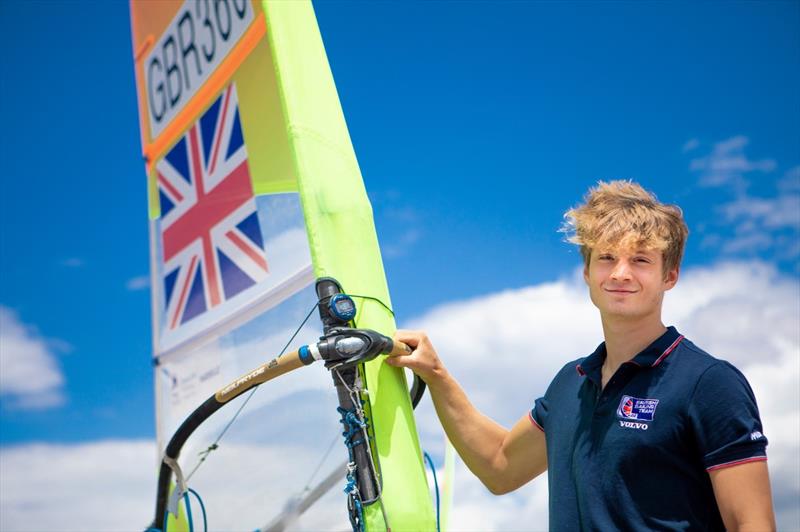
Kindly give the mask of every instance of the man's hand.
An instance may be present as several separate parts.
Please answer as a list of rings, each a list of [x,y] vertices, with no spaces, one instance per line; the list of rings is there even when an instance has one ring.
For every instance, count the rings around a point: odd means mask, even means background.
[[[501,426],[482,414],[470,403],[462,389],[444,367],[427,335],[421,331],[398,330],[394,340],[403,342],[412,348],[412,352],[392,355],[384,359],[387,364],[398,367],[409,368],[426,382],[439,419],[448,437],[464,462],[492,493],[501,494],[514,490],[546,470],[547,464],[545,434],[533,425],[527,416],[523,416],[510,431]]]
[[[385,362],[391,366],[408,368],[424,380],[427,385],[431,386],[437,378],[445,377],[446,371],[427,335],[423,331],[397,330],[394,336],[394,341],[400,341],[408,345],[413,350],[409,353],[404,353],[387,357]]]

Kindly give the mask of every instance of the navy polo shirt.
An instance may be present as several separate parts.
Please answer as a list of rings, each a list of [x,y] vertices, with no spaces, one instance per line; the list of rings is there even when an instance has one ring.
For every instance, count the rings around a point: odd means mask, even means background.
[[[601,369],[607,353],[602,343],[592,355],[568,364],[555,376],[544,397],[536,400],[530,420],[545,433],[548,463],[550,530],[724,530],[707,471],[766,458],[767,439],[763,435],[754,395],[744,376],[729,363],[713,358],[671,328],[630,361],[623,364],[601,390]]]

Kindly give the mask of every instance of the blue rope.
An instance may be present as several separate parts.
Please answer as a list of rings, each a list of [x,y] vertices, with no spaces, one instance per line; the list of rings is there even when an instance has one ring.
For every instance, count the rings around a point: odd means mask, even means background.
[[[354,514],[350,516],[351,525],[355,532],[365,532],[364,523],[363,508],[360,499],[353,494],[349,494],[351,495],[350,499],[353,505],[355,513],[358,517],[357,522],[354,518]]]
[[[342,423],[344,429],[342,435],[349,454],[350,463],[354,463],[354,458],[353,447],[363,443],[363,439],[353,439],[363,433],[362,429],[367,427],[367,419],[361,420],[357,414],[355,408],[348,410],[341,407],[336,407],[341,416],[340,422]],[[358,492],[355,468],[349,468],[346,477],[346,484],[344,491],[348,496],[348,504],[350,511],[349,519],[354,532],[364,532],[364,522],[363,507]]]
[[[190,501],[188,496],[188,492],[184,492],[183,497],[187,515],[187,520],[189,528],[189,532],[194,532]]]
[[[207,517],[204,504],[199,494],[193,488],[187,488],[187,492],[183,493],[183,498],[186,510],[188,526],[189,526],[189,532],[194,532],[193,521],[191,510],[190,500],[188,495],[191,493],[195,496],[199,503],[201,508],[204,528],[204,532],[207,532]],[[169,510],[167,509],[164,515],[164,527],[163,532],[168,532],[167,531],[168,518],[169,514]],[[162,532],[156,529],[148,529],[148,532]]]
[[[198,493],[192,488],[188,488],[188,492],[192,493],[195,496],[199,503],[201,508],[203,520],[204,532],[207,532],[208,529],[207,524],[207,519],[206,510],[202,499]],[[188,503],[188,498],[187,501]]]
[[[356,414],[355,409],[351,410],[346,410],[341,407],[337,407],[337,410],[343,418],[339,421],[344,425],[344,431],[342,435],[345,439],[345,443],[349,450],[350,449],[364,441],[360,439],[354,441],[353,437],[362,433],[361,429],[367,426],[367,422],[366,418],[362,421]]]
[[[424,452],[424,457],[428,464],[430,468],[433,475],[434,484],[435,488],[436,500],[436,528],[437,532],[440,532],[440,499],[438,483],[435,468],[432,460],[430,456],[427,452]]]

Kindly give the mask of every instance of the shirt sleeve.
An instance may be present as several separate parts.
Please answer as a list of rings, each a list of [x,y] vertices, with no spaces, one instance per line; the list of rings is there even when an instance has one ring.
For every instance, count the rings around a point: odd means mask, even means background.
[[[707,369],[700,377],[689,404],[689,421],[694,431],[706,471],[758,460],[766,460],[767,439],[762,432],[762,426],[754,395],[744,376],[729,363],[720,361]]]
[[[568,363],[561,368],[550,383],[543,397],[536,399],[533,408],[529,411],[528,417],[532,424],[540,430],[546,432],[547,421],[549,414],[553,396],[558,396],[558,391],[569,385],[569,378],[578,378],[578,374],[576,370],[576,364],[585,359],[580,359]],[[557,400],[552,404],[559,404]]]
[[[529,413],[529,419],[535,426],[543,432],[545,432],[545,427],[548,410],[548,404],[549,402],[546,397],[541,397],[535,400],[534,406]]]

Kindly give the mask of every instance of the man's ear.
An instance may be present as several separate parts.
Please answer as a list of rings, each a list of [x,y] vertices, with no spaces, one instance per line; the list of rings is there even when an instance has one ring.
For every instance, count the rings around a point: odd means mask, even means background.
[[[678,280],[680,271],[680,266],[677,266],[669,271],[668,271],[665,277],[665,290],[669,290],[673,288],[676,284]]]
[[[583,276],[584,280],[587,285],[589,284],[589,268],[585,263],[583,271]]]

